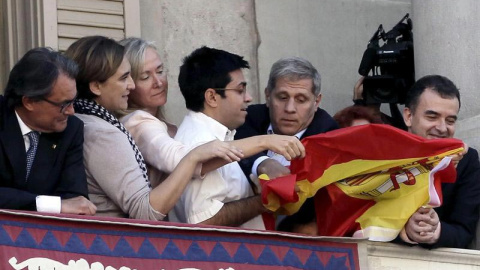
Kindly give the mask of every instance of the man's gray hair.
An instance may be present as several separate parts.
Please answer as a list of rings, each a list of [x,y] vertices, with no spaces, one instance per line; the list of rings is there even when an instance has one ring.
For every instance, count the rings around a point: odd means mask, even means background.
[[[298,57],[290,57],[286,58],[282,58],[273,64],[271,69],[267,86],[267,90],[270,94],[275,87],[278,79],[283,78],[294,81],[304,79],[312,79],[313,85],[312,91],[316,97],[320,94],[321,86],[321,77],[317,70],[310,62],[305,59]]]

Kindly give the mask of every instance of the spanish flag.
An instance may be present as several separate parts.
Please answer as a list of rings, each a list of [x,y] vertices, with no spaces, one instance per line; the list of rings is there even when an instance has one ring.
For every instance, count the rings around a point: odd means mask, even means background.
[[[290,168],[292,174],[271,180],[265,175],[260,176],[262,188],[262,199],[265,207],[277,214],[285,214],[290,215],[297,212],[306,199],[315,196],[315,203],[319,235],[332,236],[351,236],[365,238],[376,241],[391,241],[395,238],[413,213],[421,206],[436,207],[441,204],[441,182],[455,182],[456,171],[448,156],[461,152],[464,144],[458,139],[435,139],[429,140],[387,125],[378,125],[372,124],[341,129],[305,138],[302,142],[306,149],[306,158],[292,161]]]

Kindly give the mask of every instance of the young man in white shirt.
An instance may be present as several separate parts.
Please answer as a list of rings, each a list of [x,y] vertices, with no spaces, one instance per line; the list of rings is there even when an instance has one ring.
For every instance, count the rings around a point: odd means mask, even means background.
[[[185,99],[187,108],[190,110],[180,126],[175,138],[185,144],[193,146],[216,139],[224,141],[232,141],[235,134],[235,129],[244,123],[247,113],[246,109],[252,98],[246,88],[247,84],[242,69],[249,68],[249,64],[240,56],[221,50],[205,47],[196,50],[186,57],[180,69],[179,80],[180,89]],[[267,211],[262,204],[260,196],[254,193],[250,184],[237,162],[226,165],[205,175],[204,179],[193,179],[169,216],[171,221],[229,226],[237,226],[253,229],[265,229],[261,214]],[[293,138],[293,147],[287,147],[291,158],[305,155],[303,147],[297,139]]]

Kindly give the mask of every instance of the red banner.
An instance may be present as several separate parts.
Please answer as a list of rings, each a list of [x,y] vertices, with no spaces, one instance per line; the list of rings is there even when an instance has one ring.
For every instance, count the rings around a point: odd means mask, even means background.
[[[148,270],[154,269],[175,270],[229,270],[308,269],[360,269],[357,243],[345,243],[305,237],[293,234],[209,226],[180,224],[165,222],[154,222],[115,218],[100,218],[71,215],[48,215],[26,212],[0,210],[0,269],[65,270],[69,269]]]

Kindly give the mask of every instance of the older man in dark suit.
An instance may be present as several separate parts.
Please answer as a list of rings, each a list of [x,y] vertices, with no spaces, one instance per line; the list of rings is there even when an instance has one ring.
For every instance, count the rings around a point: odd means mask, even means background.
[[[78,69],[74,62],[58,53],[46,48],[39,48],[28,51],[12,69],[3,97],[0,95],[0,208],[27,210],[55,213],[87,214],[94,215],[97,208],[87,199],[87,188],[85,172],[83,164],[83,123],[73,116],[74,110],[72,105],[77,93],[75,79]]]
[[[247,110],[248,113],[245,122],[237,131],[234,139],[240,139],[257,135],[270,134],[290,135],[302,139],[309,136],[333,130],[338,128],[337,124],[329,114],[319,107],[321,99],[321,80],[320,75],[314,66],[307,60],[298,57],[282,58],[272,65],[267,86],[265,90],[266,104],[250,105]],[[282,156],[271,151],[267,151],[242,160],[239,163],[247,177],[251,174],[253,178],[264,173],[273,178],[291,173],[287,167],[291,163]],[[293,231],[293,226],[302,226],[311,222],[311,215],[306,214],[314,211],[313,199],[309,199],[295,215],[285,218],[278,228],[282,230]]]
[[[258,135],[275,134],[296,136],[300,139],[309,136],[337,129],[337,124],[327,112],[318,107],[322,96],[320,92],[321,77],[315,67],[307,60],[298,57],[282,58],[274,63],[271,69],[267,86],[265,90],[266,104],[250,105],[247,110],[248,114],[244,124],[236,130],[235,140]],[[285,166],[290,164],[284,158],[271,152],[264,152],[239,162],[247,177],[251,174],[255,175],[266,173],[271,177],[289,173]]]

